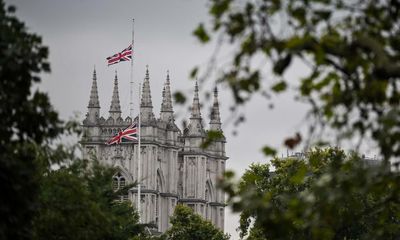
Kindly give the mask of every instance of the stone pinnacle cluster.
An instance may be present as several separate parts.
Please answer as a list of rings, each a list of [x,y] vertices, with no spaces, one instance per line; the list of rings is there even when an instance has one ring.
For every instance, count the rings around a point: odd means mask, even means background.
[[[140,181],[142,185],[141,196],[141,218],[143,223],[151,223],[155,226],[153,231],[165,232],[170,225],[170,218],[177,204],[185,204],[220,228],[224,229],[224,210],[225,206],[224,193],[216,188],[217,180],[224,174],[227,157],[225,153],[226,138],[216,139],[206,148],[202,148],[202,143],[206,140],[208,131],[222,131],[217,89],[215,88],[208,129],[204,125],[202,116],[198,82],[195,82],[193,100],[187,127],[181,130],[175,122],[171,91],[171,79],[168,71],[161,91],[162,99],[159,118],[154,114],[151,93],[151,85],[149,69],[147,67],[145,74],[141,91],[140,107],[141,121],[141,166],[138,166],[137,156],[139,151],[137,142],[129,142],[118,145],[105,145],[106,141],[138,119],[138,117],[132,118],[128,116],[123,119],[119,97],[117,72],[115,75],[111,103],[108,116],[100,116],[100,105],[97,87],[98,77],[94,69],[87,114],[82,124],[83,134],[81,141],[84,159],[97,159],[100,163],[114,167],[116,172],[112,180],[115,190],[133,182]],[[121,196],[121,201],[131,201],[136,207],[137,195],[137,188],[131,188],[128,195]],[[141,167],[142,176],[138,179],[138,171]]]

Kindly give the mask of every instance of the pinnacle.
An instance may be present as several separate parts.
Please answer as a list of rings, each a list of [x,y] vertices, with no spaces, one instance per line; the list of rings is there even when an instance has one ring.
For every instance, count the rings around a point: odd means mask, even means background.
[[[89,105],[88,103],[88,108],[100,108],[99,99],[98,97],[97,82],[96,70],[94,68],[93,74],[91,91],[90,96]]]
[[[146,66],[146,74],[143,82],[142,91],[141,101],[141,105],[142,109],[144,107],[152,108],[152,103],[150,86],[150,82],[149,71],[148,66]]]
[[[169,70],[167,73],[166,81],[164,85],[163,94],[163,98],[161,108],[161,112],[173,112],[172,101],[170,85],[170,81]]]
[[[198,84],[196,80],[195,86],[193,102],[191,112],[191,119],[192,119],[196,118],[201,119],[200,105],[198,91],[199,91],[198,86]]]
[[[191,116],[189,122],[188,129],[188,133],[186,133],[190,136],[203,137],[205,133],[202,123],[202,121],[200,109],[200,105],[198,93],[198,85],[196,81],[194,93],[193,103],[191,111]]]
[[[218,90],[216,86],[215,85],[214,92],[214,99],[213,106],[211,110],[210,129],[212,130],[221,131],[221,122],[219,109],[218,94]]]
[[[117,72],[115,72],[114,85],[113,93],[112,97],[111,104],[109,112],[114,117],[119,117],[121,113],[121,109],[120,105],[118,87],[118,81]]]
[[[143,82],[141,98],[140,109],[140,113],[142,122],[147,122],[152,121],[156,118],[154,118],[154,114],[152,110],[153,109],[151,96],[150,85],[150,80],[148,66],[146,66],[146,74]]]

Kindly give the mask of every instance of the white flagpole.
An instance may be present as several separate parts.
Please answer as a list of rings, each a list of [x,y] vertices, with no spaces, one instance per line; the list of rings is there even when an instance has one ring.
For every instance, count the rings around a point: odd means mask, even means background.
[[[133,112],[133,69],[134,51],[134,20],[133,18],[132,27],[132,40],[131,45],[132,51],[131,58],[131,63],[130,80],[130,116],[132,119],[132,120],[134,119]]]
[[[138,193],[137,208],[139,216],[139,223],[141,223],[140,205],[141,203],[141,180],[141,109],[140,105],[141,91],[141,85],[139,82],[139,95],[138,93],[139,99],[139,105],[138,122],[138,126],[137,124],[138,130],[138,179],[138,188],[137,195]]]
[[[137,208],[139,219],[139,223],[141,223],[141,196],[141,182],[140,184],[141,178],[141,142],[140,137],[141,139],[140,129],[141,129],[140,125],[141,121],[140,112],[140,82],[139,84],[139,107],[138,122],[137,126],[138,132],[138,175],[137,182],[138,186],[137,197]],[[132,19],[132,40],[131,44],[132,50],[132,54],[130,78],[130,115],[133,121],[134,118],[133,113],[133,71],[134,49],[134,19]]]

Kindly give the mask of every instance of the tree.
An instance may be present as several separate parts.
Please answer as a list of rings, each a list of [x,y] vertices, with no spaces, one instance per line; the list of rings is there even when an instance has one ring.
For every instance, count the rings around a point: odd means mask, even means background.
[[[0,180],[1,184],[0,211],[0,239],[130,239],[144,236],[143,231],[145,226],[138,224],[138,216],[130,204],[115,201],[115,196],[122,193],[111,191],[111,180],[115,169],[103,167],[95,163],[89,166],[84,160],[77,159],[74,149],[57,143],[64,133],[75,133],[77,124],[73,123],[64,124],[59,120],[57,112],[52,108],[47,95],[36,88],[36,84],[40,83],[40,74],[50,72],[50,66],[47,60],[48,50],[42,43],[38,35],[27,32],[25,25],[14,16],[15,7],[7,6],[0,0]],[[127,191],[126,187],[120,191]]]
[[[79,240],[92,239],[99,239],[121,240],[132,239],[139,236],[145,237],[144,225],[139,224],[138,219],[138,214],[130,203],[126,201],[123,202],[116,200],[122,194],[127,194],[128,189],[133,186],[130,185],[116,192],[112,188],[112,184],[111,180],[117,169],[110,168],[100,165],[96,160],[89,165],[87,161],[80,160],[75,160],[71,165],[64,166],[57,170],[50,170],[45,173],[40,185],[41,189],[39,197],[39,210],[33,221],[34,226],[32,235],[34,239],[75,239]]]
[[[252,165],[239,183],[232,181],[233,173],[228,172],[222,185],[229,196],[229,203],[235,211],[242,211],[240,227],[243,235],[253,239],[392,239],[400,237],[398,225],[399,217],[398,158],[400,154],[400,115],[399,107],[400,67],[399,29],[400,2],[396,0],[373,1],[313,0],[257,0],[253,1],[211,0],[209,7],[211,26],[200,24],[193,34],[204,44],[215,38],[217,43],[234,46],[234,54],[219,72],[216,82],[226,84],[231,90],[236,104],[244,104],[255,94],[260,93],[270,99],[275,94],[285,93],[289,88],[296,90],[296,98],[310,103],[310,133],[306,146],[327,145],[334,139],[325,139],[322,131],[327,128],[336,134],[335,144],[342,139],[359,139],[358,147],[364,139],[370,140],[379,147],[384,167],[376,169],[365,168],[357,156],[346,156],[340,151],[312,152],[306,162],[294,159],[274,159],[273,166],[278,170],[274,176],[267,165]],[[289,81],[286,73],[299,66],[307,67],[306,76]],[[304,138],[298,133],[284,141],[286,147],[295,148]],[[266,155],[276,155],[276,149],[266,146],[263,150]],[[393,172],[389,171],[389,160],[395,161]],[[190,76],[197,77],[199,70],[195,68]],[[314,134],[317,139],[310,139]],[[212,58],[213,68],[216,64]]]
[[[47,61],[48,49],[41,44],[41,38],[34,34],[27,32],[25,25],[14,16],[15,8],[10,6],[6,9],[4,2],[0,0],[0,137],[0,180],[1,184],[0,211],[0,239],[30,239],[31,222],[36,210],[37,203],[38,183],[40,177],[36,160],[36,149],[47,144],[61,132],[60,121],[57,114],[53,109],[46,94],[38,90],[34,90],[33,86],[41,81],[39,75],[43,72],[49,72],[50,68]]]
[[[400,52],[399,44],[400,40],[400,1],[394,0],[372,1],[356,0],[352,1],[334,0],[290,0],[286,1],[276,0],[237,1],[233,0],[210,0],[209,11],[212,22],[211,27],[200,24],[194,33],[201,42],[206,43],[215,38],[222,39],[220,42],[235,46],[236,51],[227,65],[220,69],[222,73],[216,81],[224,83],[231,89],[237,104],[244,104],[254,93],[261,93],[269,98],[275,93],[283,93],[290,87],[297,89],[297,97],[310,103],[311,107],[310,116],[313,121],[310,125],[310,132],[315,132],[328,127],[335,130],[338,140],[358,137],[360,140],[370,138],[378,145],[382,155],[386,160],[400,156],[400,112],[399,108]],[[291,83],[287,78],[286,72],[300,66],[295,62],[304,61],[303,67],[308,67],[308,75]],[[301,141],[301,135],[289,138],[284,143],[292,149]],[[323,139],[321,135],[315,142],[322,144],[331,139]],[[199,69],[195,68],[192,73],[193,78],[197,75]],[[257,65],[258,62],[271,63],[271,69],[269,64]],[[265,74],[265,69],[270,69],[272,73],[268,72],[268,78]],[[265,151],[273,155],[274,151]]]
[[[170,220],[172,225],[170,229],[168,229],[166,233],[160,237],[161,239],[176,240],[196,239],[197,240],[225,240],[229,239],[229,236],[219,229],[215,227],[212,223],[208,221],[203,219],[199,214],[194,213],[192,209],[183,205],[177,205],[174,213]]]
[[[224,184],[224,188],[229,194],[229,202],[235,211],[241,211],[240,228],[242,237],[246,236],[250,239],[397,239],[400,235],[400,188],[398,184],[400,177],[399,173],[389,171],[388,165],[370,167],[360,158],[354,154],[346,155],[343,151],[336,149],[316,149],[306,154],[306,158],[274,158],[270,164],[253,164],[246,171],[238,184],[231,179]],[[274,171],[269,171],[272,166]]]

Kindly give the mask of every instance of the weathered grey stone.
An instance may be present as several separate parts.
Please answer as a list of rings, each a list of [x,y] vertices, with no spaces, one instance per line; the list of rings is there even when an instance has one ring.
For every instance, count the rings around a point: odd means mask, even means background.
[[[115,79],[114,90],[110,115],[107,119],[99,116],[100,106],[98,102],[96,75],[94,74],[90,100],[88,108],[88,114],[82,125],[84,133],[81,141],[84,158],[89,159],[97,158],[101,163],[116,167],[118,171],[118,182],[116,186],[140,181],[142,185],[141,194],[141,218],[143,223],[154,223],[157,227],[157,231],[164,232],[170,226],[169,219],[178,203],[185,204],[220,228],[224,229],[224,193],[216,188],[218,178],[223,175],[227,158],[225,154],[225,139],[213,143],[206,149],[201,148],[201,143],[205,140],[206,134],[202,122],[198,92],[198,87],[196,82],[192,111],[188,128],[184,130],[185,134],[176,126],[173,116],[169,74],[164,87],[164,93],[161,111],[159,119],[155,119],[152,109],[149,74],[147,69],[142,91],[141,114],[143,121],[141,127],[141,167],[142,176],[138,180],[137,142],[109,146],[104,143],[120,131],[129,126],[132,120],[128,116],[124,121],[120,115],[117,79]],[[210,125],[212,130],[221,130],[221,125],[218,106],[217,94],[215,94],[213,109]],[[127,198],[136,206],[137,196],[137,188],[132,188]],[[111,114],[111,109],[115,110],[115,114]]]

